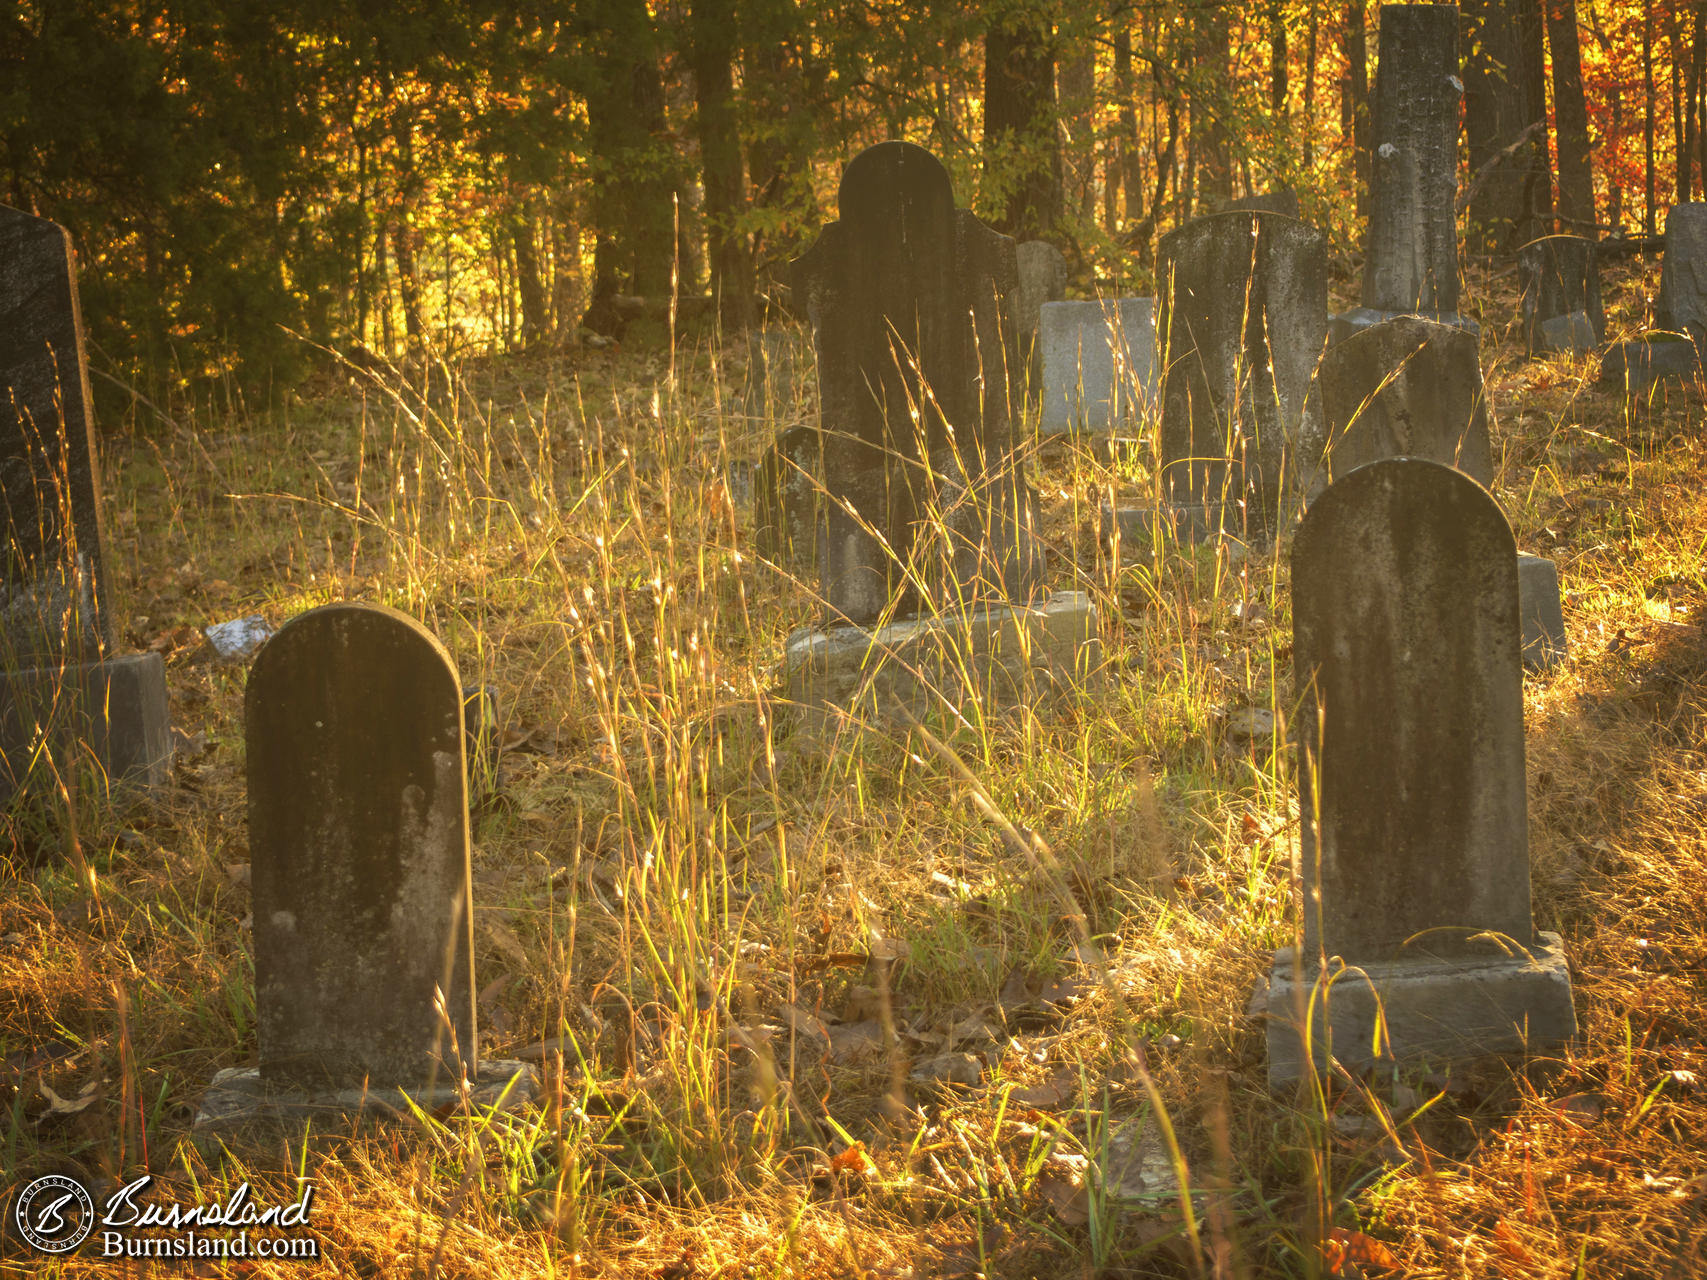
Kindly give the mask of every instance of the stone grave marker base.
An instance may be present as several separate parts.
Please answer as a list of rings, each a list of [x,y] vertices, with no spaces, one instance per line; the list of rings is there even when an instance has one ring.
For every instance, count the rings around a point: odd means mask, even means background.
[[[278,1130],[346,1131],[361,1124],[413,1117],[410,1101],[429,1114],[440,1114],[461,1104],[460,1090],[446,1083],[419,1089],[385,1088],[331,1090],[318,1093],[262,1080],[259,1068],[235,1068],[218,1071],[198,1107],[191,1138],[204,1157],[212,1158],[225,1146],[238,1144],[246,1133],[261,1131],[276,1138]],[[478,1109],[498,1104],[509,1110],[536,1099],[539,1080],[532,1066],[515,1060],[482,1061],[470,1091],[470,1103]]]
[[[1307,1057],[1297,1016],[1300,1008],[1310,1009],[1316,1066],[1326,1069],[1330,1039],[1332,1056],[1352,1070],[1375,1063],[1374,1038],[1378,1017],[1385,1019],[1384,1059],[1411,1066],[1466,1060],[1568,1042],[1577,1034],[1568,968],[1560,936],[1542,931],[1530,953],[1444,958],[1420,957],[1360,965],[1343,971],[1326,990],[1325,1002],[1314,971],[1297,972],[1292,948],[1276,951],[1264,1003],[1268,1024],[1269,1084],[1275,1090],[1299,1079],[1306,1070]]]
[[[1431,312],[1396,312],[1367,307],[1360,307],[1330,316],[1328,341],[1331,345],[1384,321],[1407,315],[1418,315],[1425,319],[1463,329],[1474,335],[1479,335],[1479,325],[1475,320],[1457,313]]]
[[[74,739],[87,745],[111,782],[154,788],[167,783],[173,754],[163,656],[157,652],[122,656],[95,663],[0,672],[0,804],[9,799],[30,767],[37,722],[52,718],[47,740],[61,750]]]
[[[1520,553],[1518,557],[1518,572],[1523,664],[1531,670],[1547,670],[1562,662],[1567,652],[1567,641],[1562,615],[1559,575],[1555,562],[1546,558]]]
[[[921,719],[946,705],[962,710],[977,697],[988,709],[1044,700],[1085,685],[1103,665],[1095,607],[1084,592],[1058,592],[1036,605],[991,605],[959,613],[898,621],[876,628],[842,625],[796,631],[784,647],[785,696],[802,710],[810,727],[832,729],[844,711],[856,718]]]
[[[1599,344],[1592,319],[1586,311],[1578,310],[1542,321],[1540,327],[1546,350],[1577,355],[1590,354]]]

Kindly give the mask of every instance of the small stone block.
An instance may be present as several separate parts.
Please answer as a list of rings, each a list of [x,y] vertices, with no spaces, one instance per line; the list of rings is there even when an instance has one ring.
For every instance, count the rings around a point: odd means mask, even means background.
[[[1558,934],[1542,932],[1528,952],[1514,947],[1515,954],[1466,955],[1443,958],[1424,956],[1347,967],[1329,984],[1319,983],[1319,974],[1296,969],[1292,948],[1276,952],[1263,1003],[1268,1020],[1269,1087],[1279,1089],[1304,1075],[1307,1059],[1298,1015],[1308,1012],[1317,1068],[1326,1068],[1329,1054],[1351,1070],[1388,1060],[1411,1066],[1462,1061],[1565,1043],[1574,1038],[1577,1029],[1565,952]],[[1379,1055],[1375,1043],[1378,1021],[1386,1025]]]
[[[1039,314],[1038,346],[1043,388],[1040,425],[1041,435],[1110,432],[1139,417],[1156,398],[1159,378],[1154,298],[1141,297],[1088,301],[1064,301],[1045,304]]]
[[[1565,658],[1568,646],[1562,615],[1560,585],[1556,563],[1549,559],[1520,553],[1518,557],[1518,571],[1523,664],[1529,670],[1544,670],[1555,666]]]
[[[1665,379],[1688,380],[1696,376],[1701,367],[1694,344],[1682,335],[1662,334],[1614,344],[1603,357],[1599,381],[1620,387],[1631,398],[1644,396]]]
[[[461,1090],[447,1083],[416,1089],[386,1088],[351,1088],[314,1092],[263,1080],[258,1067],[219,1070],[199,1105],[192,1129],[192,1140],[204,1157],[215,1157],[223,1147],[235,1145],[245,1133],[261,1130],[275,1137],[278,1129],[347,1130],[366,1122],[411,1118],[411,1102],[428,1114],[440,1114],[461,1104]],[[513,1060],[483,1060],[468,1095],[471,1107],[513,1109],[535,1100],[538,1093],[538,1078],[532,1066]]]
[[[1237,542],[1246,542],[1245,513],[1238,503],[1164,503],[1159,506],[1151,505],[1114,508],[1104,503],[1099,510],[1098,534],[1101,545],[1111,544],[1117,528],[1123,545],[1150,546],[1158,534],[1164,539],[1190,545],[1209,539],[1225,537]]]
[[[920,718],[945,705],[960,710],[977,697],[989,708],[1036,701],[1039,695],[1083,685],[1103,665],[1095,608],[1085,593],[1058,592],[1039,605],[996,605],[949,615],[894,622],[878,628],[844,625],[802,630],[790,637],[785,649],[785,697],[808,709],[840,708],[856,716]]]
[[[168,782],[173,754],[163,656],[148,652],[62,668],[40,668],[0,673],[0,801],[10,797],[29,772],[39,719],[53,717],[45,739],[58,750],[75,740],[86,744],[111,783],[156,788]]]

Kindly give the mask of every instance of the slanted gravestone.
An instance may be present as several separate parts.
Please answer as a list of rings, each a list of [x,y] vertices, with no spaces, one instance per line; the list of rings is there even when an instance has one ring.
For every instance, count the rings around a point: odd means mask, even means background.
[[[1041,310],[1046,304],[1058,302],[1065,296],[1068,274],[1067,262],[1058,247],[1046,241],[1020,241],[1016,246],[1017,284],[1008,297],[1008,323],[1016,337],[1020,360],[1035,400],[1038,369],[1037,345]]]
[[[1300,472],[1311,473],[1319,462],[1324,442],[1319,414],[1308,394],[1327,326],[1326,238],[1315,228],[1278,214],[1231,212],[1194,219],[1160,240],[1157,278],[1163,290],[1157,337],[1164,368],[1161,401],[1161,499],[1183,517],[1174,524],[1195,531],[1226,529],[1263,541],[1274,532],[1283,506],[1292,500]]]
[[[196,1126],[212,1133],[256,1120],[360,1110],[363,1096],[454,1099],[464,1077],[485,1090],[510,1084],[523,1070],[515,1063],[481,1063],[477,1053],[464,694],[455,666],[442,645],[413,619],[386,607],[348,602],[313,609],[283,626],[255,659],[245,699],[250,848],[259,1069],[220,1072]]]
[[[1466,475],[1436,462],[1401,458],[1375,462],[1338,479],[1306,512],[1292,548],[1292,580],[1303,891],[1303,954],[1277,953],[1268,990],[1270,1080],[1277,1085],[1306,1071],[1301,1015],[1309,1011],[1318,1066],[1331,1054],[1353,1068],[1383,1057],[1412,1062],[1470,1057],[1567,1040],[1576,1033],[1568,975],[1560,939],[1533,930],[1530,902],[1516,548],[1509,526],[1488,493]]]
[[[1143,414],[1155,400],[1158,382],[1154,300],[1149,298],[1121,298],[1098,301],[1053,302],[1043,307],[1038,343],[1042,371],[1041,433],[1052,435],[1082,431],[1104,434],[1121,429]]]
[[[1334,318],[1334,341],[1394,314],[1419,314],[1474,330],[1474,323],[1459,315],[1459,259],[1456,235],[1457,142],[1463,85],[1460,76],[1458,7],[1451,5],[1383,5],[1381,9],[1378,69],[1372,95],[1373,151],[1370,158],[1370,210],[1360,308]]]
[[[908,617],[925,605],[1032,596],[1039,571],[1024,495],[1013,461],[1017,345],[1004,317],[1005,299],[1017,286],[1015,243],[955,206],[948,173],[936,158],[919,146],[893,140],[868,148],[846,167],[839,190],[839,216],[795,265],[793,275],[813,328],[829,497],[821,546],[822,595],[830,617],[864,625],[892,611]],[[933,523],[948,528],[944,545],[927,547],[921,534]],[[949,521],[932,520],[941,511],[953,511]]]
[[[1319,364],[1318,381],[1323,416],[1327,427],[1329,478],[1342,476],[1370,461],[1393,456],[1419,457],[1458,467],[1485,486],[1493,483],[1493,466],[1486,404],[1476,337],[1461,329],[1412,316],[1390,318],[1328,348]]]
[[[1667,214],[1660,290],[1656,306],[1656,328],[1688,334],[1699,350],[1707,350],[1707,201],[1675,204]]]
[[[1606,321],[1601,295],[1596,248],[1592,240],[1570,234],[1541,237],[1523,246],[1518,253],[1522,321],[1528,355],[1533,357],[1552,352],[1585,354],[1595,349],[1604,337]]]
[[[1493,464],[1486,403],[1476,337],[1464,330],[1411,315],[1387,319],[1327,349],[1317,373],[1322,412],[1328,425],[1328,475],[1334,479],[1380,458],[1403,456],[1427,459],[1458,468],[1486,487],[1493,484]],[[1553,562],[1535,556],[1519,556],[1524,664],[1538,670],[1556,665],[1566,654],[1557,569]]]
[[[99,476],[73,251],[67,231],[54,223],[0,205],[0,480],[3,581],[0,585],[0,687],[5,696],[0,719],[0,800],[23,784],[41,743],[58,752],[75,740],[87,746],[107,778],[155,785],[166,781],[171,757],[163,658],[158,654],[120,656],[115,642],[114,607],[103,555]]]

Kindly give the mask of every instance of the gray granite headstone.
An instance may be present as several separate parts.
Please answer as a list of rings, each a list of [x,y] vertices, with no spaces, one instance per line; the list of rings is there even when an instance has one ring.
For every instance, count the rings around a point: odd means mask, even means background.
[[[1322,1023],[1333,1029],[1333,1053],[1345,1062],[1511,1050],[1575,1034],[1565,961],[1555,935],[1537,935],[1531,921],[1516,549],[1510,529],[1488,492],[1459,470],[1415,458],[1377,461],[1340,478],[1305,514],[1292,549],[1292,584],[1303,888],[1303,983],[1291,952],[1277,954],[1270,995],[1271,1080],[1297,1074],[1302,1056],[1289,1004],[1324,998],[1309,973],[1323,954],[1360,968],[1335,982]]]
[[[1694,340],[1698,349],[1707,351],[1707,202],[1689,202],[1674,205],[1667,214],[1660,290],[1656,305],[1656,324],[1659,329],[1686,333]]]
[[[442,645],[418,623],[388,607],[353,603],[322,606],[290,620],[262,649],[250,674],[245,703],[256,994],[262,1080],[311,1088],[423,1086],[432,1078],[454,1081],[458,1060],[472,1079],[477,1072],[463,692],[454,664]],[[444,1031],[435,1003],[439,992],[456,1038]]]
[[[1158,380],[1154,298],[1121,298],[1098,301],[1054,302],[1043,306],[1038,342],[1043,386],[1040,425],[1043,434],[1062,434],[1077,431],[1104,433],[1117,430],[1141,415],[1156,399]]]
[[[1539,238],[1521,247],[1517,255],[1521,295],[1521,312],[1527,352],[1532,357],[1556,350],[1584,355],[1597,347],[1603,339],[1606,321],[1601,295],[1595,242],[1580,236],[1556,235]]]
[[[1163,367],[1161,434],[1161,499],[1173,506],[1202,513],[1193,523],[1239,531],[1260,539],[1272,535],[1283,504],[1292,500],[1301,468],[1308,475],[1318,465],[1324,443],[1319,413],[1309,397],[1312,373],[1322,350],[1327,324],[1326,238],[1318,229],[1278,214],[1230,212],[1195,219],[1161,238],[1157,277],[1162,291],[1157,331]]]
[[[159,654],[119,655],[114,642],[113,608],[103,556],[97,453],[72,243],[64,227],[0,205],[0,500],[0,563],[0,681],[6,695],[0,713],[0,799],[22,786],[41,744],[86,743],[107,778],[157,785],[169,774],[171,753],[163,659]]]
[[[1301,207],[1296,191],[1283,187],[1263,193],[1258,193],[1234,199],[1223,205],[1220,211],[1225,212],[1245,211],[1277,213],[1294,218],[1301,217]]]
[[[891,140],[868,149],[848,164],[839,189],[839,220],[827,226],[792,271],[814,333],[829,498],[820,545],[821,593],[830,618],[865,624],[891,611],[907,617],[929,604],[952,606],[979,600],[1029,598],[1036,590],[1040,562],[1030,532],[1025,488],[1014,467],[1014,389],[1019,383],[1018,350],[1004,311],[1018,277],[1015,243],[955,206],[948,173],[934,156],[916,145]],[[918,535],[928,522],[949,529],[948,548],[926,548]]]
[[[1411,316],[1390,318],[1328,348],[1317,370],[1322,412],[1328,429],[1329,478],[1344,475],[1365,463],[1391,456],[1419,457],[1458,467],[1485,486],[1493,483],[1493,468],[1486,403],[1476,338],[1462,329]]]

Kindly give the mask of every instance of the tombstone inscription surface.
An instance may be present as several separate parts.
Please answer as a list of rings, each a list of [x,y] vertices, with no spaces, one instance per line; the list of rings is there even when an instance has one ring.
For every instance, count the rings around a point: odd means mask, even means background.
[[[287,623],[260,652],[250,677],[245,702],[257,1009],[263,1080],[307,1087],[422,1086],[433,1076],[449,1081],[458,1059],[471,1078],[476,1074],[469,840],[462,685],[449,655],[432,635],[406,615],[377,605],[346,603],[313,609]],[[453,1046],[434,1005],[439,991],[456,1034]]]
[[[1106,433],[1139,416],[1154,400],[1158,382],[1154,300],[1149,298],[1121,298],[1096,301],[1055,302],[1043,307],[1038,338],[1043,384],[1040,429],[1046,435],[1078,430]]]
[[[1659,329],[1685,333],[1693,339],[1698,351],[1707,350],[1707,202],[1694,201],[1674,205],[1667,214],[1660,290],[1656,306],[1656,322]]]
[[[1537,356],[1554,350],[1584,354],[1598,346],[1605,333],[1606,320],[1601,294],[1595,242],[1580,236],[1552,235],[1529,242],[1517,251],[1521,293],[1520,309],[1528,355]]]

